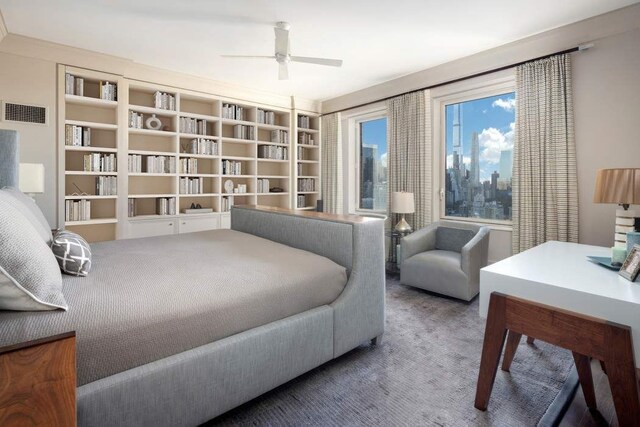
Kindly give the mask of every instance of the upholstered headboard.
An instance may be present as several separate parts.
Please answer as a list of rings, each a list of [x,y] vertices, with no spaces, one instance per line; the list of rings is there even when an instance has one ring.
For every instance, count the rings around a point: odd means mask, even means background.
[[[0,188],[7,186],[18,187],[19,157],[19,152],[18,135],[17,131],[11,130],[4,130],[0,129]]]

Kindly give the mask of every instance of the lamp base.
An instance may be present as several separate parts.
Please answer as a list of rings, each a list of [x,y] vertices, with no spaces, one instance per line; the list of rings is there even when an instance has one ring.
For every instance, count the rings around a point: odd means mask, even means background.
[[[404,233],[408,233],[412,231],[412,229],[405,219],[404,215],[403,215],[400,221],[396,224],[395,229],[397,232]]]

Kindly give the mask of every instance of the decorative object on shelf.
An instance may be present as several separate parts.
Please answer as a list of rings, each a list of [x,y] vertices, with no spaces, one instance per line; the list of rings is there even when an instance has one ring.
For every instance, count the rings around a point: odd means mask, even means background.
[[[625,261],[627,254],[626,248],[622,248],[614,246],[613,248],[612,246],[612,251],[611,264],[614,266],[621,267],[623,262]]]
[[[414,201],[414,197],[413,193],[405,192],[392,192],[392,212],[395,213],[402,214],[401,220],[395,225],[395,230],[401,233],[411,232],[412,228],[407,222],[405,218],[405,214],[415,213]]]
[[[633,282],[637,278],[640,271],[640,245],[634,245],[627,257],[619,272],[621,276]]]
[[[195,214],[212,213],[214,209],[210,208],[204,208],[200,207],[198,208],[194,208],[184,209],[183,212],[185,214]]]
[[[44,175],[44,165],[37,163],[19,163],[19,178],[18,182],[19,188],[23,193],[27,194],[33,199],[35,194],[40,194],[44,193],[45,180]]]
[[[233,193],[234,188],[234,184],[232,180],[228,179],[224,181],[224,188],[227,194],[228,193]]]
[[[640,169],[636,168],[616,168],[614,169],[601,169],[597,171],[593,203],[614,203],[620,205],[621,209],[616,209],[615,242],[615,246],[626,248],[626,233],[640,230],[636,229],[637,220],[640,216],[640,212],[628,209],[631,204],[640,204]]]
[[[588,259],[611,270],[619,271],[622,264],[621,263],[616,265],[613,264],[612,259],[611,257],[589,256],[587,256]]]
[[[148,129],[155,130],[161,130],[162,126],[163,126],[161,120],[154,115],[156,114],[152,114],[152,116],[146,119],[145,124]]]

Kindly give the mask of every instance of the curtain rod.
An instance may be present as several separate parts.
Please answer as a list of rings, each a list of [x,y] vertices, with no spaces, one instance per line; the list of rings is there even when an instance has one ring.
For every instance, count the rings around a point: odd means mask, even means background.
[[[593,43],[589,43],[560,51],[535,58],[503,66],[493,69],[458,78],[408,91],[398,94],[381,98],[371,101],[326,113],[322,113],[321,116],[342,112],[358,108],[380,102],[386,101],[396,97],[412,93],[426,90],[463,81],[512,68],[534,61],[545,59],[554,56],[586,50],[593,47]]]

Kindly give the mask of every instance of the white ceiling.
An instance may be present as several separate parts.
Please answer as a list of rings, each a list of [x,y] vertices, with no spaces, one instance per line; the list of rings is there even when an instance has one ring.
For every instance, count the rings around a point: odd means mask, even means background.
[[[347,0],[0,0],[0,8],[9,32],[42,39],[131,59],[137,62],[281,94],[320,100],[334,97],[510,42],[534,34],[581,20],[638,2],[632,0]],[[220,54],[272,55],[274,48],[273,24],[278,21],[289,21],[292,55],[344,59],[343,68],[324,67],[306,64],[290,64],[290,81],[277,81],[277,63],[273,60],[220,58]]]

